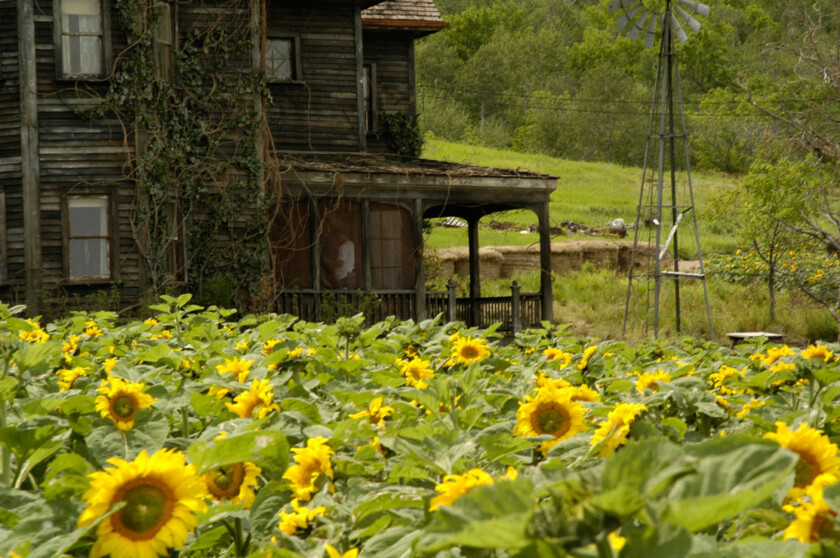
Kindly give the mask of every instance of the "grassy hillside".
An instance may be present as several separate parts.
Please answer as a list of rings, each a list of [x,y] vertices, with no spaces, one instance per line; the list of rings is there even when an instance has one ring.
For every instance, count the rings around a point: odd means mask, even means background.
[[[616,218],[621,218],[628,223],[634,222],[638,202],[642,171],[640,167],[625,167],[613,164],[571,161],[537,154],[528,154],[430,139],[426,144],[423,156],[432,159],[504,168],[519,168],[558,176],[557,188],[552,195],[550,211],[552,225],[558,225],[565,219],[591,227],[599,227]],[[697,207],[698,225],[704,257],[711,254],[729,252],[737,247],[731,233],[735,225],[716,218],[704,210],[710,198],[735,184],[735,179],[722,175],[692,173],[692,184]],[[481,245],[518,245],[538,242],[537,234],[521,234],[517,232],[500,232],[484,227],[480,232]],[[431,248],[467,245],[466,230],[435,228],[427,240],[427,246]],[[481,222],[498,221],[509,221],[525,225],[537,222],[536,215],[526,211],[490,215]],[[554,241],[581,237],[568,235],[555,237]],[[690,229],[681,229],[682,234],[690,233]]]

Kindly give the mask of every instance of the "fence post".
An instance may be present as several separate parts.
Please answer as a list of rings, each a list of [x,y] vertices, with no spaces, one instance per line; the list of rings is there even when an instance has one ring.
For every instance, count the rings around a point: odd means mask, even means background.
[[[513,332],[518,333],[522,331],[522,324],[520,306],[520,287],[517,281],[514,280],[511,287],[512,293],[511,303],[512,323]]]
[[[454,281],[450,278],[447,284],[447,289],[448,297],[447,301],[448,317],[448,322],[453,322],[457,321],[457,317],[456,306],[457,302],[456,297],[456,290]]]

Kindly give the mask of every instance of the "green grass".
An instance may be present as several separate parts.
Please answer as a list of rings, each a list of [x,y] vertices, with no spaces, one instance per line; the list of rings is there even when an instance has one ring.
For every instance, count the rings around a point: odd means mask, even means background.
[[[627,223],[634,222],[639,199],[642,171],[640,167],[624,167],[614,164],[571,161],[537,154],[529,154],[430,139],[427,143],[423,154],[426,158],[484,166],[523,169],[558,176],[557,188],[551,196],[550,217],[553,225],[558,225],[566,219],[592,228],[599,227],[616,218],[622,218]],[[734,185],[737,179],[723,175],[705,174],[692,172],[692,188],[696,205],[701,248],[704,256],[733,251],[737,246],[732,233],[736,225],[710,215],[704,209],[710,199]],[[517,245],[538,243],[538,235],[496,231],[482,227],[479,237],[480,245]],[[431,249],[467,245],[466,231],[435,227],[427,239],[427,247]],[[493,219],[526,225],[536,223],[536,215],[527,211],[512,211],[485,217],[483,224]],[[683,245],[686,250],[683,259],[693,259],[697,256],[691,253],[695,243],[690,229],[685,223],[680,227],[681,235],[690,235]],[[581,238],[580,234],[554,237],[553,241]]]

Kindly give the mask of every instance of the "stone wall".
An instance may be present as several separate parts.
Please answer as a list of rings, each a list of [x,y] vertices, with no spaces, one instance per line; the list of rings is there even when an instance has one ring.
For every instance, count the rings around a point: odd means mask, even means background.
[[[629,269],[634,244],[629,241],[577,240],[551,243],[551,266],[553,273],[562,274],[580,270],[586,261],[600,268],[607,268],[626,273]],[[491,246],[479,248],[481,278],[486,280],[511,277],[514,272],[538,272],[540,268],[540,253],[539,245],[525,246]],[[430,254],[430,259],[436,261],[435,274],[440,273],[444,278],[454,275],[469,276],[469,250],[467,246],[436,250]],[[640,243],[636,258],[636,266],[641,267],[654,252],[653,246]],[[673,266],[673,260],[670,254],[666,254],[662,265]]]

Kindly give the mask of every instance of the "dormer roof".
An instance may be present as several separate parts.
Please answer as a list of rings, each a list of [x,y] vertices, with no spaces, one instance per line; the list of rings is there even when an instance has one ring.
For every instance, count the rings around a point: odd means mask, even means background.
[[[433,0],[389,0],[363,10],[362,15],[362,22],[365,29],[381,29],[408,30],[413,31],[420,35],[436,32],[449,26],[448,22],[444,21]]]

